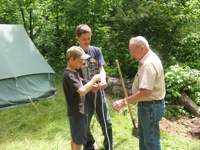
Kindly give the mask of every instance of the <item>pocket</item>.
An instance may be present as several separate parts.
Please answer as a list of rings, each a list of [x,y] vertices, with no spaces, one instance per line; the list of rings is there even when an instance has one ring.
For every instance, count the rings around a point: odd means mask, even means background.
[[[151,111],[151,109],[150,105],[142,105],[142,110],[146,113],[150,113]]]
[[[162,105],[156,105],[158,106],[154,107],[154,111],[155,121],[158,122],[160,121],[165,113],[165,106],[164,105],[160,106]]]

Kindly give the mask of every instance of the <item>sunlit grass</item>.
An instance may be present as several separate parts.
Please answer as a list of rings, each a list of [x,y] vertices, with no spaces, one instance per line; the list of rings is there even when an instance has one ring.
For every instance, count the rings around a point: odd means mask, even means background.
[[[0,150],[70,150],[70,134],[66,111],[66,104],[62,90],[61,86],[57,86],[59,96],[46,100],[40,101],[35,103],[36,108],[31,104],[24,105],[9,109],[1,110],[0,113],[0,120],[1,124],[0,135]],[[111,117],[113,124],[113,128],[114,150],[138,150],[138,138],[132,135],[132,131],[133,127],[129,114],[121,112],[117,113],[112,110],[111,105],[116,98],[112,97],[107,94],[107,99],[109,106]],[[200,140],[185,138],[180,136],[176,136],[170,135],[166,132],[162,132],[161,135],[163,150],[198,150],[200,146]],[[102,133],[100,127],[95,118],[93,118],[91,125],[93,134],[100,149],[103,149],[103,138]]]

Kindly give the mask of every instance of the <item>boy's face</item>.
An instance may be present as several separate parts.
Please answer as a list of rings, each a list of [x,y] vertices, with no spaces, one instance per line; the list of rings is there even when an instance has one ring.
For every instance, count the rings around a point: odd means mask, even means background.
[[[79,42],[80,46],[83,50],[87,50],[89,47],[91,40],[91,33],[85,33],[80,36],[78,36],[76,37]]]
[[[75,58],[71,57],[71,63],[74,69],[80,69],[82,65],[84,60],[79,58],[73,59]]]

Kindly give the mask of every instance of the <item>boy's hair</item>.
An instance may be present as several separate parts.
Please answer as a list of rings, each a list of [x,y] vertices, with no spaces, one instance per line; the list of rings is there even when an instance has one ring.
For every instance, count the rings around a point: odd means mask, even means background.
[[[76,34],[79,38],[82,34],[88,33],[91,33],[92,34],[91,28],[86,24],[81,24],[77,26],[76,30]]]
[[[66,52],[66,54],[67,62],[72,56],[74,60],[75,59],[77,58],[77,54],[74,52]]]
[[[74,59],[78,58],[85,59],[86,59],[90,57],[89,55],[85,54],[84,50],[80,47],[78,46],[74,46],[70,47],[66,52],[66,54],[67,62],[72,56],[73,58]]]

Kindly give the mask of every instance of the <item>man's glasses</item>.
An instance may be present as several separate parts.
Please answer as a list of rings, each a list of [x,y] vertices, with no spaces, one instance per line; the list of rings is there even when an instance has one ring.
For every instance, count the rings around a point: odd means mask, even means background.
[[[133,53],[134,55],[137,50],[137,49],[132,50],[134,51],[130,51],[131,56]]]
[[[138,51],[141,47],[141,45],[137,46],[136,47],[136,48],[132,50],[130,50],[130,54],[135,54],[137,50]]]

